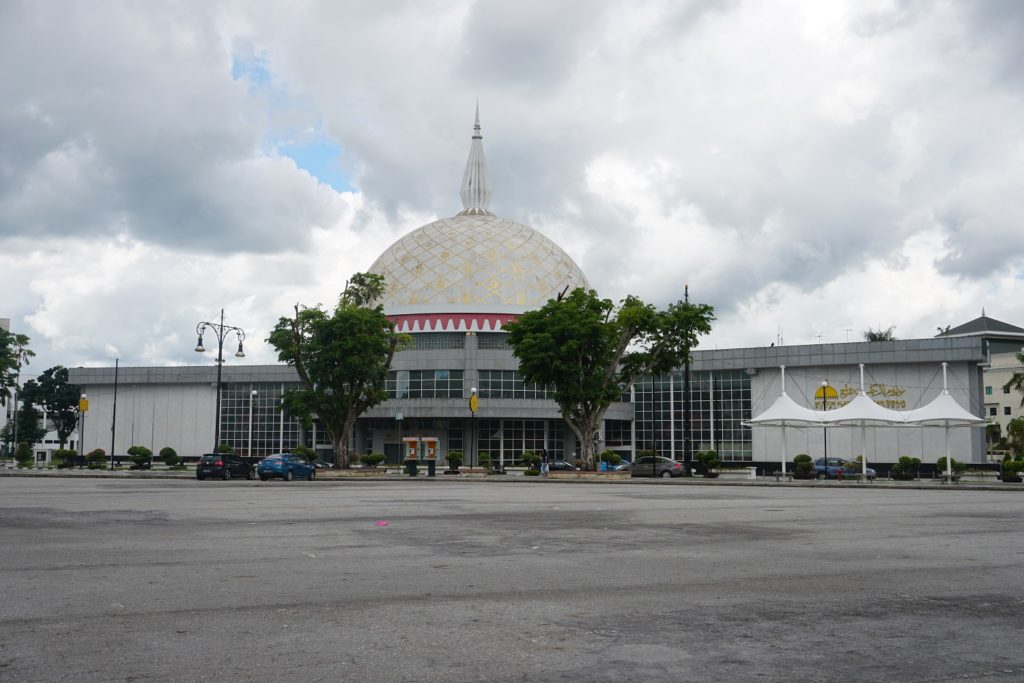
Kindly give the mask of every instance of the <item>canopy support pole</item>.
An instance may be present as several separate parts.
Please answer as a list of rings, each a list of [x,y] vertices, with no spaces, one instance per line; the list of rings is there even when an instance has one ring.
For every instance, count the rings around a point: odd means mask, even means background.
[[[783,475],[787,474],[786,473],[786,462],[788,449],[787,446],[787,435],[786,426],[784,422],[782,425],[782,445],[781,470]]]

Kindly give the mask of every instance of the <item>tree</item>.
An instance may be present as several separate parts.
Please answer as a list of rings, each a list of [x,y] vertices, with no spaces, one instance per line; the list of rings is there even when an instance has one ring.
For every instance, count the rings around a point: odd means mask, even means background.
[[[880,329],[876,330],[870,328],[863,333],[865,341],[871,342],[886,341],[894,341],[896,338],[894,332],[895,326],[891,326],[885,330]]]
[[[346,469],[351,466],[350,439],[357,419],[367,409],[380,403],[387,398],[385,383],[394,353],[408,340],[407,335],[398,334],[384,314],[382,305],[371,305],[383,296],[385,285],[383,276],[357,272],[347,284],[332,314],[319,307],[308,308],[295,305],[295,317],[281,317],[267,341],[278,351],[278,359],[296,368],[303,388],[285,392],[282,401],[285,411],[308,424],[316,416],[332,440],[335,465]]]
[[[42,407],[57,433],[60,448],[63,449],[69,437],[76,429],[79,415],[78,410],[81,387],[68,383],[68,369],[58,365],[45,370],[37,380],[30,380],[25,383],[21,394],[25,402]]]
[[[28,359],[35,355],[28,347],[30,339],[24,334],[13,334],[0,328],[0,404],[5,406],[11,390],[17,391],[21,368],[29,363]]]
[[[1013,374],[1011,378],[1003,387],[1004,390],[1016,390],[1022,394],[1021,407],[1024,407],[1024,371],[1018,371]],[[1017,361],[1023,365],[1024,365],[1024,350],[1016,354]]]
[[[17,437],[19,443],[26,442],[31,445],[42,441],[45,437],[47,431],[42,423],[42,413],[32,405],[27,403],[22,405],[16,414],[18,436]]]
[[[1009,439],[1009,443],[1014,454],[1019,458],[1024,457],[1024,417],[1019,417],[1010,421],[1007,425],[1007,435]]]
[[[611,300],[599,298],[595,291],[578,288],[569,295],[551,300],[542,308],[524,313],[507,326],[509,340],[525,381],[552,387],[563,417],[577,438],[584,467],[593,470],[595,463],[595,445],[602,420],[608,408],[642,376],[661,374],[681,366],[697,343],[698,335],[710,332],[713,310],[709,305],[678,302],[661,311],[631,295],[616,306]]]

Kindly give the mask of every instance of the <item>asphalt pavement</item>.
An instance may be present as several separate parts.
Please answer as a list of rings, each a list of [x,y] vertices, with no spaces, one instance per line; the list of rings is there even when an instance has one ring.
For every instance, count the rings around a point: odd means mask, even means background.
[[[1004,491],[846,487],[633,486],[547,482],[468,482],[436,480],[292,482],[0,477],[0,681],[732,681],[873,681],[1024,680],[1024,657],[1017,642],[1024,620],[1021,495]]]

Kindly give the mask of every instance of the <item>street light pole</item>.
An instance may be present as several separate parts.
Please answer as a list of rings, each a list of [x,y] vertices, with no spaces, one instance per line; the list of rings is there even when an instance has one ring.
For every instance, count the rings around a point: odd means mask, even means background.
[[[222,366],[224,361],[223,354],[223,346],[225,338],[229,333],[234,332],[238,342],[238,350],[234,355],[239,358],[244,358],[243,343],[246,334],[240,327],[224,325],[224,310],[221,308],[219,322],[205,321],[198,323],[196,330],[198,339],[195,351],[199,353],[204,353],[203,336],[208,329],[213,331],[218,341],[217,359],[216,401],[214,447],[215,452],[220,442],[221,398]]]
[[[471,387],[471,396],[469,400],[469,408],[471,413],[470,424],[470,433],[472,449],[470,453],[471,456],[470,461],[472,463],[476,448],[475,414],[478,408],[477,387]]]
[[[86,413],[88,409],[88,401],[86,393],[82,393],[80,398],[79,409],[80,422],[78,440],[78,459],[79,463],[84,463],[84,457],[85,453],[84,446],[84,433]],[[80,469],[83,465],[79,465]]]
[[[253,408],[253,404],[257,395],[257,390],[251,390],[249,405],[248,430],[248,436],[247,455],[251,460],[252,456],[252,430]]]
[[[827,427],[823,424],[824,467],[825,479],[828,479],[828,454],[827,431]],[[823,410],[827,412],[827,391],[829,387],[827,380],[821,382],[823,406]]]

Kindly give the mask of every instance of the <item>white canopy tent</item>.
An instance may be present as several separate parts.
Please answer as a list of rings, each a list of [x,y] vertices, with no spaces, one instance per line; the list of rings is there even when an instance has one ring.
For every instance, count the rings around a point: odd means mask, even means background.
[[[942,364],[943,372],[943,392],[925,406],[907,411],[892,410],[879,405],[866,394],[864,387],[864,365],[860,364],[860,392],[855,398],[845,405],[833,410],[818,411],[799,405],[785,393],[785,366],[781,366],[782,388],[780,395],[765,411],[745,423],[753,427],[776,426],[782,427],[782,472],[786,472],[787,445],[786,426],[812,427],[817,426],[825,428],[832,426],[857,425],[861,426],[862,476],[866,476],[867,467],[865,443],[867,426],[900,426],[917,427],[940,426],[945,428],[947,476],[951,476],[951,459],[949,455],[949,428],[954,427],[977,427],[987,425],[987,420],[975,416],[960,406],[949,393],[947,385],[947,362]]]
[[[809,426],[822,425],[824,412],[811,409],[800,405],[787,395],[785,388],[785,366],[780,366],[782,390],[780,395],[767,410],[750,420],[747,424],[755,426],[782,426],[782,440],[781,471],[785,475],[787,462],[787,438],[786,429],[787,425],[800,426]]]
[[[943,426],[945,434],[946,471],[947,480],[951,480],[952,470],[949,442],[949,431],[951,427],[982,427],[987,424],[987,420],[975,416],[960,406],[949,393],[947,383],[947,363],[943,362],[942,366],[943,374],[943,390],[934,400],[924,406],[907,412],[906,421],[907,425],[924,426]]]

